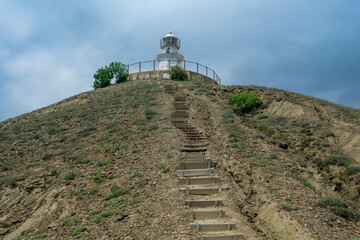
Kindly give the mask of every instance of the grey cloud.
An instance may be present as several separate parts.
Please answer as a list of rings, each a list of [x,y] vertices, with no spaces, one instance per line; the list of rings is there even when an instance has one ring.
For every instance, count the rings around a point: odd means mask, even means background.
[[[360,2],[355,0],[343,1],[330,0],[314,1],[261,0],[225,1],[206,0],[196,1],[167,1],[163,0],[149,1],[119,1],[105,0],[73,1],[67,0],[59,2],[40,0],[27,1],[1,1],[0,6],[0,29],[2,33],[0,37],[0,101],[8,103],[0,105],[0,120],[42,107],[77,93],[91,89],[92,76],[96,69],[113,61],[128,63],[154,59],[159,51],[159,39],[171,29],[182,39],[182,52],[186,59],[200,62],[214,69],[220,76],[225,84],[251,84],[281,88],[327,99],[339,103],[360,108],[359,82],[360,42],[360,17],[358,13]]]

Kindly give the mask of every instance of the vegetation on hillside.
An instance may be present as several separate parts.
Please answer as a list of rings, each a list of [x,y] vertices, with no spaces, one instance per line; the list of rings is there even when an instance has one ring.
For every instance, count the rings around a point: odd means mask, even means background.
[[[0,203],[0,209],[8,209],[0,215],[3,220],[0,230],[7,233],[15,231],[26,220],[31,218],[36,210],[33,206],[37,199],[44,199],[44,206],[58,206],[55,212],[44,216],[39,226],[19,232],[18,239],[66,238],[72,235],[80,239],[101,238],[105,233],[109,239],[120,234],[139,239],[145,231],[154,240],[160,233],[166,239],[166,234],[179,227],[181,232],[186,232],[188,225],[177,223],[184,220],[167,218],[168,214],[158,215],[158,208],[163,209],[177,201],[183,204],[181,196],[177,191],[168,191],[168,184],[177,189],[171,173],[178,163],[178,134],[167,118],[171,112],[171,95],[163,93],[163,84],[177,85],[176,91],[187,95],[194,125],[202,129],[210,143],[206,157],[214,160],[217,171],[222,171],[222,181],[227,184],[237,184],[241,190],[230,193],[238,198],[228,199],[252,226],[259,223],[257,216],[267,214],[273,211],[264,212],[268,204],[275,204],[276,215],[289,216],[314,234],[314,238],[323,239],[326,234],[339,236],[342,240],[356,237],[356,223],[359,219],[360,179],[360,165],[339,143],[343,133],[357,134],[353,127],[359,124],[360,111],[279,90],[252,86],[217,86],[191,82],[140,80],[117,85],[78,95],[48,107],[0,123],[0,190],[3,198],[11,199],[15,204]],[[154,219],[160,222],[157,226],[162,231],[154,231]],[[132,229],[130,223],[142,226],[140,230]],[[341,132],[332,125],[332,121],[341,126]],[[260,232],[271,240],[270,232]],[[20,201],[16,202],[20,194],[23,208],[19,208]],[[171,211],[178,214],[178,210],[172,205]],[[301,115],[295,112],[297,108],[302,108]],[[225,141],[219,141],[219,136],[225,136]],[[286,113],[286,103],[290,106]],[[48,228],[50,222],[54,227]]]
[[[181,67],[177,65],[174,65],[173,67],[172,65],[168,73],[170,77],[171,80],[182,81],[187,80],[188,78],[188,76],[185,70]]]
[[[106,66],[102,67],[96,71],[96,72],[93,77],[95,79],[92,87],[95,89],[99,88],[103,88],[111,85],[111,82],[114,78],[116,83],[118,83],[125,82],[127,79],[128,73],[126,65],[121,63],[122,62],[113,62]]]
[[[259,98],[257,94],[255,93],[237,93],[239,94],[232,95],[229,99],[229,104],[232,105],[236,105],[236,107],[235,112],[239,114],[248,113],[260,107],[263,103]]]

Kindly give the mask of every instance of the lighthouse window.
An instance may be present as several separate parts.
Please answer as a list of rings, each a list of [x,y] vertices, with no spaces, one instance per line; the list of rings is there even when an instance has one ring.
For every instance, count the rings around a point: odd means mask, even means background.
[[[166,43],[166,39],[164,37],[163,41],[163,45],[167,44]]]
[[[166,40],[166,44],[170,44],[170,38],[167,38]]]
[[[176,44],[176,39],[174,38],[172,38],[172,44],[176,45],[174,44]]]

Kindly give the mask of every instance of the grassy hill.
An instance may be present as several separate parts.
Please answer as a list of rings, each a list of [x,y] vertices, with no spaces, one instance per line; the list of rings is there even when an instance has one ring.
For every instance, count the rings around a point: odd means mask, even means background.
[[[233,211],[238,213],[243,222],[244,236],[248,239],[288,239],[291,235],[299,239],[342,239],[351,239],[359,237],[360,179],[360,137],[359,127],[360,111],[313,98],[275,89],[251,86],[213,86],[190,82],[139,80],[111,86],[106,88],[77,95],[50,106],[0,123],[0,236],[5,239],[190,239],[194,236],[185,217],[184,194],[179,191],[180,185],[173,170],[179,165],[182,133],[171,124],[170,117],[173,110],[173,96],[164,92],[164,85],[173,85],[178,93],[187,96],[189,107],[189,122],[206,136],[209,143],[207,157],[212,160],[222,179],[231,189],[226,199]],[[228,98],[238,92],[256,92],[265,104],[257,111],[240,116],[233,113],[233,107],[228,104]]]

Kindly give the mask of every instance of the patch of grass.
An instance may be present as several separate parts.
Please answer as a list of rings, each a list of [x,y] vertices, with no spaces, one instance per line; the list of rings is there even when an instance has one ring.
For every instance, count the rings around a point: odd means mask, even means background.
[[[143,174],[140,173],[136,171],[130,176],[130,180],[131,180],[137,177],[143,177]]]
[[[146,129],[149,131],[153,131],[159,128],[157,125],[151,125]]]
[[[87,227],[85,226],[81,226],[75,229],[74,230],[71,234],[71,236],[76,236],[83,232],[87,230]]]
[[[6,186],[11,186],[13,187],[17,184],[15,183],[19,180],[15,177],[2,177],[4,178],[0,178],[0,183]]]
[[[98,161],[96,164],[96,166],[101,167],[107,165],[115,164],[114,163],[114,161],[112,160],[108,161]]]
[[[303,150],[310,145],[310,144],[312,140],[311,138],[304,138],[306,139],[302,139],[300,143],[300,149]]]
[[[78,198],[83,199],[81,198],[85,195],[93,195],[99,192],[99,187],[93,187],[87,190],[83,190],[79,192],[78,197]]]
[[[62,223],[63,226],[71,226],[75,225],[79,223],[79,220],[76,218],[65,218]]]
[[[77,175],[75,171],[71,170],[67,170],[64,174],[63,179],[66,180],[73,180],[75,179]]]
[[[354,175],[360,172],[360,165],[354,165],[352,166],[348,166],[345,171],[345,174],[350,176],[353,175]]]
[[[93,134],[97,131],[97,128],[92,126],[93,127],[89,127],[80,131],[78,134],[79,137],[85,137],[89,136]]]
[[[113,185],[111,188],[111,193],[104,198],[106,200],[110,200],[110,199],[124,195],[128,193],[128,190],[127,190],[123,188],[118,187],[117,185]]]
[[[144,111],[144,112],[146,119],[147,119],[149,120],[153,118],[157,113],[149,108],[146,108]]]
[[[3,228],[8,228],[12,226],[12,223],[10,222],[5,221],[1,224]]]
[[[171,153],[167,153],[166,156],[168,159],[172,158],[173,155]]]
[[[68,158],[71,160],[71,163],[69,164],[73,165],[82,164],[86,164],[90,163],[90,159],[88,158],[87,157],[85,153],[80,153],[73,155]]]
[[[347,166],[352,162],[351,158],[348,157],[343,155],[339,155],[335,156],[331,156],[325,159],[326,166],[327,165],[334,165],[343,166]]]
[[[142,180],[135,183],[139,186],[137,187],[143,188],[150,182],[147,180]]]
[[[128,147],[128,145],[126,144],[121,144],[119,147],[119,149],[124,149]]]
[[[261,124],[263,125],[258,125],[257,129],[258,127],[258,130],[263,131],[267,131],[269,127],[267,126],[269,125]]]
[[[109,217],[109,216],[113,215],[114,212],[110,211],[105,211],[107,212],[103,212],[99,214],[98,215],[95,220],[95,222],[99,223],[103,221],[103,218]]]
[[[46,182],[46,184],[51,184],[54,180],[54,178],[49,178]]]
[[[305,180],[303,180],[303,185],[310,188],[313,188],[312,184],[308,182]]]
[[[169,169],[166,165],[167,164],[162,163],[159,165],[159,169],[160,169],[162,173],[166,173],[170,170]]]
[[[289,197],[287,197],[286,196],[285,201],[291,202],[291,198]]]
[[[328,197],[320,200],[316,203],[316,205],[324,208],[327,207],[335,207],[346,208],[348,207],[347,204],[340,199],[335,197]]]
[[[52,154],[47,154],[43,156],[43,160],[46,161],[50,160],[54,157],[53,156]]]
[[[333,132],[328,132],[324,135],[327,137],[335,137],[335,136]]]
[[[290,205],[284,204],[280,207],[284,210],[286,211],[290,211],[289,212],[293,210],[293,209]]]
[[[330,207],[330,212],[334,213],[334,214],[343,218],[350,221],[353,220],[359,220],[360,218],[360,214],[352,211],[347,208],[341,207]]]
[[[94,176],[93,181],[96,183],[102,183],[104,181],[103,176],[100,171],[99,173],[96,173],[98,174]]]
[[[131,200],[129,204],[132,205],[137,204],[141,202],[141,200],[137,199],[133,199],[132,202]]]
[[[97,215],[98,213],[98,211],[90,211],[89,214],[91,216]]]
[[[133,123],[132,121],[132,125],[137,125],[137,126],[141,125],[145,125],[145,122],[143,120],[139,119],[137,121],[136,119]]]
[[[234,121],[235,116],[233,112],[231,111],[227,111],[222,114],[224,124],[225,123],[233,123]]]

